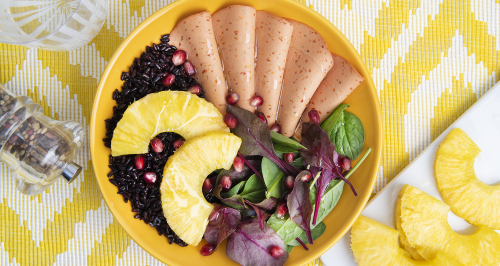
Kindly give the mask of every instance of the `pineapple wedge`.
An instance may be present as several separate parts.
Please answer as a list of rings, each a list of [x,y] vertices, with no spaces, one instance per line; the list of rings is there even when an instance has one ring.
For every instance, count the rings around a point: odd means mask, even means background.
[[[455,259],[465,265],[491,266],[500,264],[500,235],[491,229],[485,226],[479,226],[478,230],[472,235],[462,235],[457,233],[452,230],[448,223],[448,214],[450,210],[449,206],[435,198],[409,185],[405,185],[399,194],[399,198],[396,204],[396,209],[400,209],[400,217],[396,220],[400,232],[404,232],[405,240],[400,239],[402,243],[408,243],[412,248],[426,260],[434,258],[439,251]]]
[[[487,185],[478,180],[475,174],[474,167],[474,163],[476,156],[480,153],[480,149],[473,141],[463,130],[457,128],[452,130],[441,144],[436,153],[435,170],[435,176],[440,193],[445,203],[449,204],[452,211],[470,223],[476,225],[485,225],[496,230],[500,229],[500,185],[493,186]]]
[[[355,259],[360,266],[371,265],[383,266],[381,265],[408,266],[416,265],[425,266],[435,266],[439,265],[456,266],[463,265],[445,254],[439,253],[431,260],[425,262],[412,260],[406,250],[399,247],[398,242],[398,231],[394,229],[390,228],[385,225],[363,216],[360,216],[354,224],[351,231],[351,247],[353,251]]]
[[[229,169],[232,165],[233,161],[242,142],[240,138],[230,133],[222,132],[211,132],[204,135],[186,140],[184,144],[169,158],[165,166],[162,182],[160,186],[161,199],[164,215],[171,229],[187,244],[196,246],[201,240],[208,223],[208,217],[214,206],[207,202],[202,193],[202,185],[206,177],[212,172],[217,169]]]
[[[143,154],[148,152],[148,147],[150,140],[160,133],[165,132],[174,132],[187,139],[198,136],[211,131],[222,131],[229,132],[229,128],[224,123],[222,114],[210,103],[192,93],[180,91],[164,91],[150,94],[135,102],[128,107],[113,133],[113,137],[111,143],[111,152],[112,156],[117,156],[131,154]]]
[[[404,231],[402,230],[401,225],[401,218],[400,220],[401,212],[401,208],[396,207],[394,211],[395,215],[394,219],[395,223],[395,227],[399,232],[399,237],[400,245],[411,255],[409,256],[415,260],[422,261],[426,260],[416,251],[416,249],[409,244],[408,240]],[[401,197],[398,197],[397,201],[396,202],[396,206],[400,206],[401,204]]]

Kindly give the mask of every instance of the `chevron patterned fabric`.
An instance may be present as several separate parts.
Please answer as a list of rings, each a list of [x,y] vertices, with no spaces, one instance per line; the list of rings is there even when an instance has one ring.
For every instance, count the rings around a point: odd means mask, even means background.
[[[434,0],[430,1],[352,0],[300,0],[306,5],[322,14],[344,33],[361,55],[371,73],[379,94],[383,114],[384,144],[383,156],[374,193],[378,192],[445,129],[500,79],[500,0]],[[83,166],[83,173],[70,185],[60,180],[45,192],[33,197],[23,196],[15,190],[13,179],[4,164],[0,164],[0,265],[163,265],[136,244],[114,219],[103,200],[91,169],[89,145],[86,141],[76,161]],[[88,128],[93,98],[100,76],[116,47],[142,20],[172,1],[168,0],[110,0],[110,7],[104,27],[90,43],[79,49],[68,52],[51,52],[0,43],[0,82],[19,95],[27,95],[43,106],[45,114],[59,120],[76,120]],[[317,259],[307,265],[322,265]]]

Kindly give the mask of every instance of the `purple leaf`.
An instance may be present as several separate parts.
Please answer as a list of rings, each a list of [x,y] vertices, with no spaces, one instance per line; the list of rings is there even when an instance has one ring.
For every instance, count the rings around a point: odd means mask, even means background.
[[[244,201],[249,205],[253,207],[256,213],[259,225],[260,230],[264,230],[264,228],[265,220],[271,215],[269,214],[260,208],[255,204],[254,204],[247,200]],[[266,201],[265,199],[264,201]]]
[[[226,247],[226,252],[227,256],[241,265],[246,266],[256,265],[263,266],[283,266],[286,262],[288,258],[288,255],[285,244],[281,237],[266,223],[264,225],[264,230],[260,230],[258,223],[254,219],[250,222],[243,222],[239,224],[235,232],[229,236]],[[270,255],[269,251],[272,246],[277,246],[285,251],[280,257],[274,258]]]
[[[251,203],[254,205],[258,207],[268,211],[271,210],[276,207],[278,203],[278,199],[277,199],[273,197],[268,197],[270,198],[265,199],[259,203]],[[248,200],[247,203],[249,203]]]
[[[319,126],[314,123],[303,123],[302,138],[301,144],[308,149],[299,149],[299,152],[305,163],[309,165],[336,171],[333,160],[334,153],[336,153],[334,144],[330,140],[328,134]]]
[[[268,158],[274,162],[288,175],[295,175],[301,170],[281,160],[275,153],[268,125],[258,118],[254,113],[235,106],[229,105],[227,108],[227,112],[236,116],[238,120],[237,126],[230,131],[242,139],[242,143],[239,152],[244,155],[259,155]]]
[[[219,185],[215,187],[213,191],[213,195],[219,199],[223,204],[229,207],[239,210],[247,209],[248,207],[245,203],[243,197],[242,197],[238,194],[234,195],[229,198],[222,198],[220,194],[222,190],[222,185],[219,184]]]
[[[204,235],[205,240],[209,243],[215,245],[216,247],[224,240],[235,231],[241,219],[241,216],[239,211],[235,209],[223,206],[216,203],[214,209],[209,217],[209,222],[206,228]]]
[[[314,213],[313,220],[313,225],[316,225],[316,222],[319,208],[323,195],[329,184],[335,177],[334,173],[332,171],[325,169],[324,168],[315,184],[317,193]]]
[[[301,144],[308,149],[299,149],[299,152],[305,163],[314,166],[332,171],[335,176],[342,179],[349,185],[355,196],[358,196],[352,184],[342,176],[339,162],[340,158],[339,154],[335,150],[335,146],[331,141],[328,134],[321,127],[314,123],[303,123],[302,138]]]
[[[291,192],[288,197],[287,205],[289,211],[290,219],[298,225],[302,229],[305,231],[308,238],[309,243],[312,244],[313,243],[311,234],[311,230],[310,225],[313,209],[312,205],[310,201],[310,191],[308,183],[300,180],[302,176],[306,174],[311,174],[307,171],[303,171],[296,177],[293,190]]]
[[[246,158],[239,152],[238,153],[238,154],[243,161],[244,161],[245,165],[246,166],[247,166],[260,178],[264,185],[265,187],[265,183],[264,180],[262,176]]]

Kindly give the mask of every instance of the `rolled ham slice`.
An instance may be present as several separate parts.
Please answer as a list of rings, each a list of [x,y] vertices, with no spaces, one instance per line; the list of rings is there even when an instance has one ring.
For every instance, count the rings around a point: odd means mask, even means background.
[[[351,93],[355,89],[364,81],[364,79],[349,62],[340,56],[332,53],[334,65],[323,80],[311,99],[308,106],[303,115],[302,122],[309,122],[310,120],[308,115],[309,111],[314,109],[318,111],[320,118],[320,122],[321,124]],[[296,132],[295,137],[300,139],[301,128],[300,130],[301,124]]]
[[[273,15],[264,11],[257,11],[256,22],[257,61],[256,70],[256,94],[262,96],[264,100],[262,105],[257,107],[257,111],[264,113],[270,126],[274,124],[276,119],[281,90],[286,59],[292,35],[293,27],[291,23],[284,19]]]
[[[187,60],[191,62],[196,68],[195,80],[201,85],[205,93],[205,98],[210,102],[223,114],[225,114],[227,105],[225,99],[227,93],[227,89],[222,66],[218,51],[214,32],[210,12],[202,12],[190,16],[179,22],[170,35],[170,44],[175,46],[179,49],[186,51],[187,55]]]
[[[347,98],[355,88],[364,81],[364,79],[349,62],[340,56],[332,53],[334,65],[323,80],[311,99],[307,108],[304,114],[303,122],[309,122],[308,112],[314,109],[318,111],[320,118],[320,122],[322,122]]]
[[[288,20],[293,26],[292,38],[285,65],[284,80],[281,96],[278,118],[278,122],[281,126],[281,133],[285,136],[289,137],[293,134],[302,115],[311,98],[321,82],[333,65],[333,61],[332,56],[328,49],[326,44],[319,33],[305,24],[292,20]]]
[[[225,73],[229,90],[238,93],[240,97],[237,106],[253,112],[256,109],[250,105],[250,100],[255,94],[255,28],[256,12],[255,8],[249,6],[233,5],[219,11],[212,15],[212,19],[215,35],[222,55]]]

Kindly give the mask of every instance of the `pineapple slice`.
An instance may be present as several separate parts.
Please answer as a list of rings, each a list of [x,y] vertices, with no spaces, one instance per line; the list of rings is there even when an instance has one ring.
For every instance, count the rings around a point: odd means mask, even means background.
[[[409,256],[415,260],[422,261],[426,260],[416,251],[416,249],[410,245],[407,238],[405,233],[401,228],[401,218],[400,220],[401,212],[401,208],[395,208],[395,212],[394,210],[395,215],[394,219],[395,223],[395,226],[400,235],[399,234],[400,245],[411,255]],[[400,206],[401,204],[401,197],[398,197],[396,202],[396,206]]]
[[[423,266],[440,265],[457,266],[462,264],[442,253],[438,253],[432,260],[423,262],[412,260],[409,256],[408,252],[398,246],[398,231],[394,229],[390,228],[385,225],[363,216],[360,216],[354,224],[351,231],[351,247],[353,251],[355,259],[360,266],[369,265],[375,265],[380,266],[385,265],[404,266],[419,265]]]
[[[400,209],[400,218],[396,220],[400,232],[404,232],[405,240],[400,239],[402,243],[406,242],[413,247],[415,251],[427,260],[434,257],[438,252],[442,252],[449,256],[454,258],[465,265],[473,265],[482,266],[493,265],[498,266],[500,263],[500,235],[491,229],[485,226],[479,226],[478,230],[472,235],[464,235],[458,234],[452,230],[448,223],[448,214],[450,210],[449,206],[435,198],[409,185],[405,185],[399,194],[399,199],[396,203],[396,209]]]
[[[208,223],[208,217],[214,206],[207,202],[202,193],[202,185],[206,177],[212,172],[217,169],[229,169],[232,165],[233,161],[242,142],[240,138],[230,133],[222,132],[211,132],[204,135],[186,140],[184,144],[168,159],[164,169],[163,179],[160,188],[162,205],[165,217],[169,225],[176,234],[187,244],[196,246],[201,240]]]
[[[436,153],[435,170],[435,176],[440,193],[445,203],[449,204],[452,211],[470,223],[476,225],[485,225],[496,230],[500,229],[500,186],[493,186],[487,185],[478,180],[475,174],[474,167],[474,163],[476,156],[480,153],[480,149],[473,141],[463,130],[457,128],[452,130],[441,144]]]
[[[229,132],[229,128],[224,124],[222,114],[210,103],[203,99],[189,92],[177,91],[163,91],[156,93],[152,93],[130,105],[118,123],[113,135],[111,146],[111,152],[112,156],[117,156],[131,154],[143,154],[148,152],[148,147],[150,140],[160,133],[165,132],[174,132],[187,139],[198,136],[211,131],[224,131]]]

